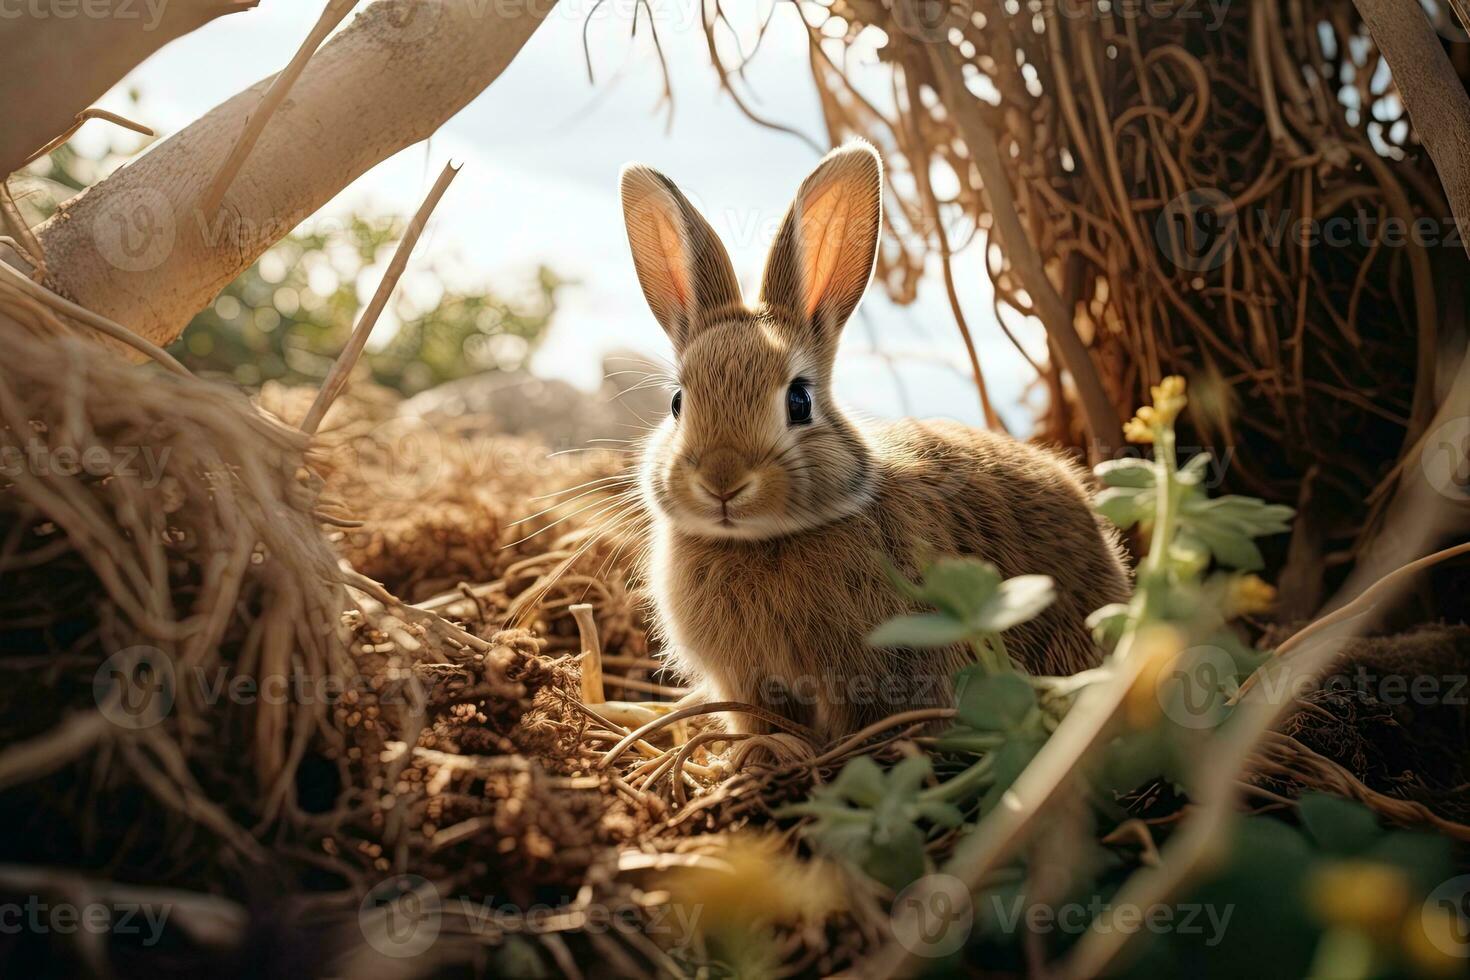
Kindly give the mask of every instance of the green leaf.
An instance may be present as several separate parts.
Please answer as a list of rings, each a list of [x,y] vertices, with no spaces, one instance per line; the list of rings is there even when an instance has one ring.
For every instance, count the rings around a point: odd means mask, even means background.
[[[1033,619],[1055,601],[1056,595],[1053,580],[1047,575],[1024,575],[1008,579],[1000,584],[995,594],[969,621],[974,628],[986,632],[1000,632]]]
[[[1264,567],[1264,559],[1259,549],[1248,535],[1226,527],[1214,526],[1202,522],[1190,521],[1188,525],[1189,531],[1205,544],[1220,564],[1243,571],[1255,571]]]
[[[862,866],[867,874],[895,891],[901,890],[925,874],[928,868],[924,848],[925,840],[923,832],[912,824],[906,823],[890,828],[887,832],[874,835]]]
[[[1358,854],[1373,845],[1384,833],[1373,813],[1365,807],[1355,802],[1321,793],[1308,793],[1302,796],[1298,804],[1298,813],[1304,828],[1322,849],[1333,854],[1345,856]]]
[[[1179,482],[1188,486],[1198,486],[1205,475],[1212,455],[1207,452],[1201,452],[1190,458],[1177,472],[1176,478]]]
[[[866,806],[873,806],[883,798],[885,791],[885,780],[883,770],[876,761],[869,756],[859,756],[845,765],[837,777],[831,784],[831,790],[856,803]]]
[[[1134,458],[1126,458],[1105,461],[1094,467],[1094,473],[1106,486],[1138,489],[1154,487],[1156,478],[1155,467],[1150,461]]]
[[[917,803],[916,810],[918,815],[937,826],[949,828],[958,827],[964,824],[964,814],[958,807],[952,804],[940,801],[929,801]]]
[[[1097,495],[1094,504],[1094,509],[1120,528],[1126,530],[1151,514],[1153,497],[1152,491],[1115,487],[1103,491]]]
[[[968,673],[968,667],[957,690],[956,719],[974,730],[984,732],[1019,732],[1037,704],[1035,689],[1025,677],[1017,674],[998,674]]]
[[[1112,603],[1096,610],[1087,617],[1085,624],[1092,633],[1097,643],[1106,650],[1110,650],[1115,646],[1127,624],[1129,612],[1128,605],[1121,603]]]
[[[1211,551],[1202,539],[1195,533],[1189,530],[1181,530],[1177,534],[1169,549],[1170,558],[1179,565],[1179,573],[1184,576],[1193,577],[1203,572],[1210,562]]]
[[[884,801],[912,800],[932,772],[932,760],[926,755],[917,755],[907,757],[894,766],[888,775],[888,786]]]
[[[988,814],[1000,801],[1005,793],[1029,764],[1039,750],[1044,740],[1040,738],[1019,738],[1008,742],[995,751],[993,757],[994,761],[992,770],[995,781],[981,802],[981,812]]]
[[[893,618],[876,628],[868,637],[869,645],[877,647],[903,647],[928,648],[948,646],[965,640],[973,630],[966,624],[944,613],[922,613]]]
[[[925,601],[959,619],[967,619],[990,599],[1001,582],[1001,576],[994,566],[987,562],[972,558],[949,558],[938,561],[925,570],[921,593]]]

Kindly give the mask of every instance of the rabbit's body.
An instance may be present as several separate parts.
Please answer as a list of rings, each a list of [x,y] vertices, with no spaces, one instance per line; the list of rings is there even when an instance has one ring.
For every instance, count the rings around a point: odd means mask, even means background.
[[[701,681],[705,698],[757,704],[811,727],[825,738],[836,737],[905,709],[949,704],[953,673],[974,660],[970,649],[896,650],[870,647],[865,638],[881,622],[916,609],[893,587],[884,562],[914,578],[928,556],[977,556],[993,563],[1004,577],[1046,573],[1056,582],[1057,601],[1036,619],[1006,632],[1007,650],[1032,673],[1069,674],[1096,664],[1099,655],[1083,622],[1094,609],[1127,598],[1128,584],[1116,543],[1089,508],[1087,492],[1070,464],[1044,449],[948,421],[905,421],[863,427],[873,462],[871,504],[848,516],[790,535],[758,540],[712,538],[684,533],[671,523],[658,523],[651,552],[650,577],[670,663],[680,674]],[[731,720],[741,730],[765,729],[751,717],[734,714]]]
[[[1067,674],[1099,659],[1083,621],[1094,609],[1127,596],[1127,578],[1115,538],[1092,512],[1073,466],[1054,454],[999,435],[949,422],[856,423],[843,413],[830,392],[839,331],[858,303],[872,273],[880,223],[881,165],[870,147],[860,144],[834,152],[809,176],[781,227],[765,272],[759,304],[745,306],[729,260],[710,227],[667,178],[641,167],[624,169],[623,204],[640,283],[658,319],[675,343],[679,376],[670,414],[645,443],[639,487],[654,521],[649,573],[666,655],[702,697],[764,706],[833,738],[906,708],[948,703],[952,673],[971,659],[966,650],[877,650],[865,642],[873,627],[912,608],[886,575],[885,562],[912,577],[926,561],[945,556],[977,556],[995,564],[1002,575],[1045,574],[1056,580],[1057,602],[1036,619],[1006,633],[1008,651],[1030,671]],[[750,714],[730,713],[735,727],[752,731],[767,727]]]

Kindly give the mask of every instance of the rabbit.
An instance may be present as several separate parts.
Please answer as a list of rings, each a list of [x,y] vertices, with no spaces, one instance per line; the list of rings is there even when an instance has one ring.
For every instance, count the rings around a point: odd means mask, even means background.
[[[871,145],[857,140],[829,153],[803,182],[781,225],[764,269],[758,303],[746,306],[729,257],[711,227],[669,179],[644,165],[628,164],[621,173],[621,200],[637,277],[653,314],[674,344],[678,384],[667,416],[645,439],[636,471],[638,492],[652,517],[646,574],[665,661],[703,701],[745,701],[805,727],[826,742],[904,709],[952,704],[952,674],[974,659],[968,649],[876,649],[865,641],[876,625],[918,609],[895,588],[885,565],[912,577],[936,556],[976,556],[994,564],[1005,577],[1038,572],[1054,578],[1057,599],[1042,615],[1005,633],[1012,659],[1032,673],[1069,674],[1094,665],[1101,659],[1084,621],[1095,608],[1127,599],[1131,586],[1117,535],[1092,509],[1080,469],[1055,452],[951,421],[859,421],[836,404],[831,383],[839,337],[873,275],[881,224],[882,163]],[[727,720],[737,733],[771,731],[770,719],[737,710]]]

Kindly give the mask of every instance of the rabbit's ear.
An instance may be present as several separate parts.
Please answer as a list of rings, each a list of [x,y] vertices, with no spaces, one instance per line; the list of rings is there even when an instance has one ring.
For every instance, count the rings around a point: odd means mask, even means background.
[[[834,337],[858,305],[873,272],[881,223],[882,162],[873,147],[860,139],[830,153],[805,180],[783,222],[766,265],[761,298],[767,305],[783,307],[814,326],[822,336]]]
[[[679,350],[717,315],[743,303],[730,258],[709,224],[667,177],[643,165],[625,165],[621,177],[621,198],[629,240],[640,284],[654,315]]]

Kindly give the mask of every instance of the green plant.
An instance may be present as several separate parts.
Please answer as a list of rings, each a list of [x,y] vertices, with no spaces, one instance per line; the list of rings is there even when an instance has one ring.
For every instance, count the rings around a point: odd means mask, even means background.
[[[197,315],[170,351],[194,371],[227,373],[239,383],[252,386],[268,381],[319,384],[346,340],[366,300],[358,279],[389,252],[402,231],[398,220],[352,215],[344,225],[293,233],[275,245],[223,290],[211,306]],[[435,300],[416,305],[410,289],[397,289],[385,319],[397,319],[398,328],[383,345],[366,351],[363,358],[375,382],[411,394],[443,382],[485,371],[523,368],[550,324],[560,279],[543,267],[522,298],[510,299],[482,290],[456,291],[437,283]]]
[[[1067,678],[1028,676],[1016,670],[1006,655],[1003,632],[1039,614],[1052,599],[1051,580],[1033,575],[1005,581],[993,567],[973,559],[945,558],[930,565],[917,583],[895,578],[896,589],[929,610],[894,619],[873,632],[873,643],[925,647],[967,643],[977,659],[955,677],[955,718],[933,741],[934,755],[909,757],[886,772],[872,757],[858,757],[804,802],[784,808],[781,816],[808,818],[801,831],[818,850],[842,857],[891,888],[900,889],[934,867],[929,844],[959,827],[961,834],[993,810],[1085,688],[1113,677],[1116,657],[1131,657],[1144,666],[1129,693],[1123,726],[1087,771],[1098,820],[1117,822],[1124,794],[1160,777],[1186,793],[1195,767],[1207,764],[1208,734],[1230,719],[1229,694],[1264,657],[1239,638],[1230,620],[1268,607],[1274,591],[1250,572],[1262,566],[1255,538],[1288,530],[1292,509],[1241,496],[1209,498],[1202,483],[1208,458],[1202,455],[1178,464],[1172,425],[1185,404],[1183,380],[1171,377],[1154,389],[1154,404],[1141,410],[1127,428],[1131,439],[1154,446],[1153,459],[1108,461],[1096,469],[1104,487],[1096,507],[1121,527],[1140,527],[1149,541],[1130,601],[1098,610],[1090,621],[1108,658],[1095,670]],[[1120,861],[1093,842],[1089,866],[1121,873]],[[1018,890],[1024,879],[1012,874],[1004,887]]]

